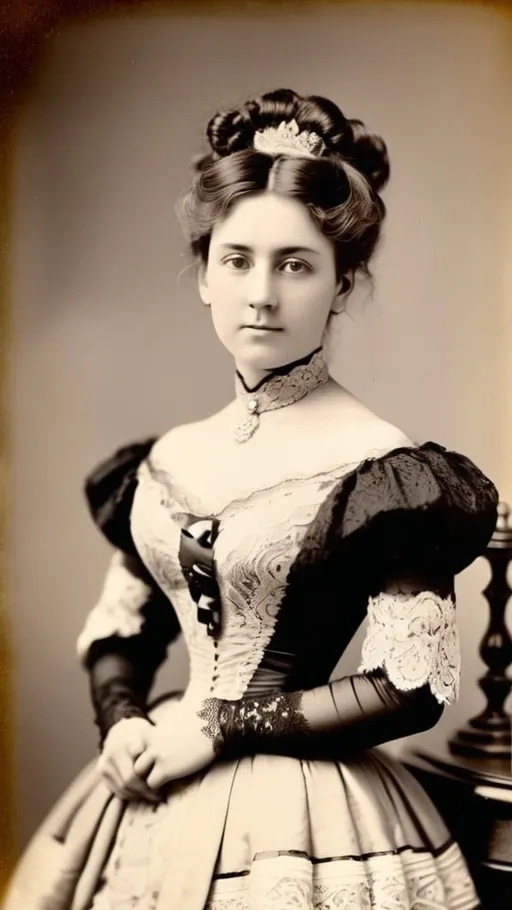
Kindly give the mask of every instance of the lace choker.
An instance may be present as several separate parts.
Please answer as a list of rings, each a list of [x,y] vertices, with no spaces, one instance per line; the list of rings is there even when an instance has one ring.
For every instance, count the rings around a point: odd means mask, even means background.
[[[235,440],[241,444],[252,437],[259,425],[261,413],[291,405],[330,379],[322,348],[318,348],[307,357],[274,371],[270,376],[266,377],[252,390],[247,388],[241,375],[237,370],[235,377],[236,395],[243,408],[244,413],[235,430]]]

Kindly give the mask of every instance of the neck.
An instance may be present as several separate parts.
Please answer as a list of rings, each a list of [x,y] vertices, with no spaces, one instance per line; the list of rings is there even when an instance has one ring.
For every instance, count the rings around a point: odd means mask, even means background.
[[[323,350],[321,345],[306,355],[285,364],[266,371],[256,380],[254,376],[249,377],[247,371],[244,377],[241,370],[237,368],[235,372],[236,378],[246,393],[255,393],[264,387],[264,385],[268,382],[275,376],[284,376],[290,373],[296,367],[308,364],[316,354]]]
[[[251,437],[259,426],[260,415],[267,411],[292,405],[328,381],[329,375],[321,346],[304,357],[274,369],[250,389],[240,372],[236,370],[235,385],[237,399],[242,407],[243,415],[241,421],[236,429],[235,437],[238,442],[245,442]]]

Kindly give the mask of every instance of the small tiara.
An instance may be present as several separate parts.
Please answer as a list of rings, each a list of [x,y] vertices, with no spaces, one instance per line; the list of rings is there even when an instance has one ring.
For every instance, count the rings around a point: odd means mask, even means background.
[[[268,127],[255,133],[253,145],[256,150],[271,155],[284,155],[308,157],[312,158],[320,156],[325,146],[323,141],[317,133],[305,130],[300,131],[297,123],[294,119],[290,121],[282,121],[278,127]]]

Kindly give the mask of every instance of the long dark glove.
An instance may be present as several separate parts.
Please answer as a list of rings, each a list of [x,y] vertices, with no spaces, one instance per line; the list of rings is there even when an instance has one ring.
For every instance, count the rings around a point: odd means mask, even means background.
[[[138,678],[134,664],[123,656],[114,653],[102,655],[89,669],[89,679],[91,699],[95,714],[94,720],[100,734],[99,744],[101,749],[110,728],[120,720],[135,717],[143,718],[151,722],[147,712],[147,696],[146,687],[142,685]]]
[[[115,723],[125,718],[138,717],[148,719],[148,700],[156,672],[165,659],[169,644],[177,638],[180,632],[180,626],[171,604],[162,592],[155,586],[140,609],[143,621],[140,633],[126,637],[115,635],[94,641],[89,648],[85,661],[85,667],[88,673],[91,698],[95,714],[95,722],[99,730],[101,748],[108,732]]]
[[[443,707],[426,686],[406,692],[399,691],[387,678],[383,669],[370,673],[347,676],[312,690],[280,693],[235,701],[208,698],[200,715],[206,722],[204,730],[215,742],[216,751],[225,758],[260,753],[287,755],[306,759],[343,755],[357,752],[426,730],[435,725],[442,715]]]

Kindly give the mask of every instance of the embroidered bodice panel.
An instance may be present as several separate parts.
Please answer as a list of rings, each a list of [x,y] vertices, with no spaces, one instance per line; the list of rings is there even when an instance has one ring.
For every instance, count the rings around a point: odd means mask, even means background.
[[[272,638],[283,599],[291,566],[298,554],[307,531],[327,494],[354,465],[339,466],[312,476],[283,481],[267,489],[256,490],[230,502],[214,516],[192,493],[171,483],[169,476],[152,468],[145,460],[139,468],[137,489],[132,507],[131,524],[133,538],[143,562],[172,603],[180,622],[190,659],[190,675],[186,697],[199,700],[212,695],[231,699],[241,697],[246,691]],[[428,610],[421,598],[401,599],[396,639],[392,624],[386,623],[383,634],[384,607],[370,603],[370,620],[360,670],[370,670],[377,666],[391,666],[394,683],[405,690],[429,682],[438,700],[453,701],[457,695],[459,663],[454,604],[431,593]],[[220,596],[222,619],[222,633],[217,640],[209,636],[205,624],[198,621],[196,604],[192,598],[179,558],[181,531],[204,519],[207,524],[214,517],[220,520],[219,529],[213,548],[215,573]],[[333,610],[348,610],[341,590],[332,592]],[[339,658],[349,641],[339,642]],[[333,667],[326,667],[325,683]],[[312,602],[311,615],[314,623],[315,606]]]
[[[242,696],[261,660],[275,627],[290,568],[299,551],[305,534],[326,495],[349,468],[340,467],[308,477],[284,481],[268,489],[258,490],[229,503],[215,517],[221,521],[214,547],[215,576],[219,590],[222,616],[222,633],[217,642],[212,639],[203,623],[198,622],[196,605],[192,598],[179,558],[182,529],[195,525],[201,519],[210,520],[213,516],[182,488],[171,485],[169,479],[143,462],[139,470],[137,490],[133,504],[131,522],[133,537],[141,557],[158,584],[169,597],[179,618],[190,660],[189,693],[197,691],[198,697],[214,694],[228,699]]]

